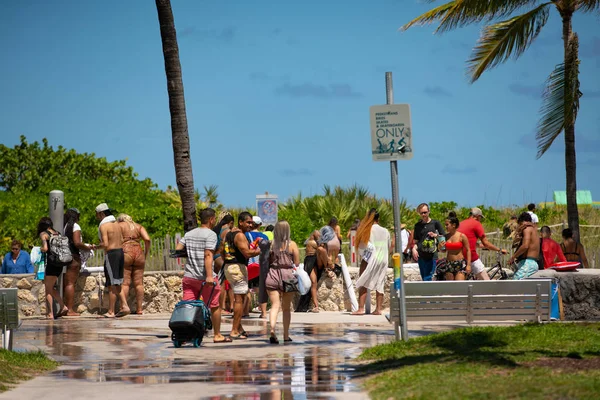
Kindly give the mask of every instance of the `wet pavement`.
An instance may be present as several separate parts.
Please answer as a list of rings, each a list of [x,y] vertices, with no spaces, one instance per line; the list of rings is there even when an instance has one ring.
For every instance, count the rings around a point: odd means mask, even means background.
[[[15,349],[30,350],[41,349],[62,364],[59,369],[47,375],[33,379],[1,395],[0,399],[18,398],[23,399],[98,399],[113,395],[130,399],[148,399],[170,397],[182,399],[296,399],[367,398],[356,378],[352,362],[364,348],[394,340],[394,329],[383,316],[353,316],[343,313],[324,312],[317,314],[293,314],[290,336],[294,342],[276,345],[268,343],[267,321],[258,319],[256,314],[242,322],[249,335],[248,340],[239,340],[226,344],[214,344],[211,336],[205,337],[201,347],[195,348],[189,343],[178,349],[172,345],[168,323],[169,315],[128,316],[122,319],[88,318],[68,318],[52,321],[32,319],[25,320],[15,336]],[[420,326],[410,331],[412,337],[454,327],[448,326]],[[222,332],[229,332],[231,318],[223,317]]]

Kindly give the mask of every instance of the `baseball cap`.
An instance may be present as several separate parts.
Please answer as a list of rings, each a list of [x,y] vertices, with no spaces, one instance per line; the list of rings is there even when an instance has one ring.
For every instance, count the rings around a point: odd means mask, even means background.
[[[77,214],[78,214],[79,216],[80,212],[77,208],[73,207],[71,208],[70,208],[66,211],[73,211]]]
[[[95,209],[96,212],[98,213],[103,212],[109,210],[109,208],[107,204],[105,203],[100,203]]]
[[[485,216],[483,214],[481,209],[477,207],[475,207],[471,209],[470,213],[474,216],[482,216],[480,217],[485,218]]]
[[[253,216],[253,222],[257,225],[262,225],[262,219],[258,216]]]

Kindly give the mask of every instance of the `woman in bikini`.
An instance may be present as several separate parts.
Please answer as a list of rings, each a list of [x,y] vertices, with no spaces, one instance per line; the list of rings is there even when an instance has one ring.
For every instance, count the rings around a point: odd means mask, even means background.
[[[130,287],[132,283],[136,294],[136,314],[143,315],[143,304],[144,294],[143,277],[146,259],[150,249],[150,238],[144,227],[139,224],[134,222],[130,216],[126,214],[120,214],[117,219],[123,237],[124,267],[124,279],[122,287],[126,299],[128,296]],[[144,250],[140,244],[140,240],[144,240]]]
[[[579,261],[584,268],[589,268],[589,264],[586,256],[584,247],[581,243],[577,243],[573,238],[573,233],[571,229],[567,228],[562,231],[563,241],[560,246],[567,261]]]
[[[328,225],[323,226],[320,230],[321,242],[327,243],[329,253],[329,257],[334,265],[338,262],[338,254],[340,253],[341,245],[341,236],[340,229],[337,218],[333,217],[330,220]]]
[[[436,276],[437,280],[465,280],[467,275],[471,273],[471,253],[467,236],[457,230],[460,223],[454,212],[450,212],[445,222],[446,232],[445,241],[441,241],[438,245],[439,251],[446,251],[446,258],[438,259],[436,269]]]

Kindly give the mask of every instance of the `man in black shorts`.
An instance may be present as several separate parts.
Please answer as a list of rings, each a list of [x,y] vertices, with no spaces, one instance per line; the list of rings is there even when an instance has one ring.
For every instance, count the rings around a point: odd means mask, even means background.
[[[106,280],[106,286],[109,287],[109,309],[105,316],[106,318],[122,317],[131,313],[124,293],[121,289],[124,275],[124,255],[122,247],[122,236],[120,228],[106,203],[102,203],[96,207],[96,218],[100,221],[99,230],[99,234],[101,242],[99,247],[103,248],[105,252],[104,272]],[[115,315],[115,310],[117,295],[119,298],[121,307],[119,312]]]

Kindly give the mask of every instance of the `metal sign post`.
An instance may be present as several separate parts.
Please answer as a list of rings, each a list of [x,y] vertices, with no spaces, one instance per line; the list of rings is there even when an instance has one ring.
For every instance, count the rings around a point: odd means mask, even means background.
[[[408,332],[406,324],[405,299],[401,252],[402,247],[401,238],[401,222],[399,198],[397,160],[406,160],[411,159],[413,154],[410,112],[410,106],[406,104],[393,105],[393,92],[392,73],[387,71],[385,75],[386,89],[386,106],[372,106],[370,110],[371,118],[371,136],[373,161],[390,161],[395,243],[394,256],[395,271],[394,288],[390,288],[391,296],[390,319],[395,325],[396,339],[408,340]]]

